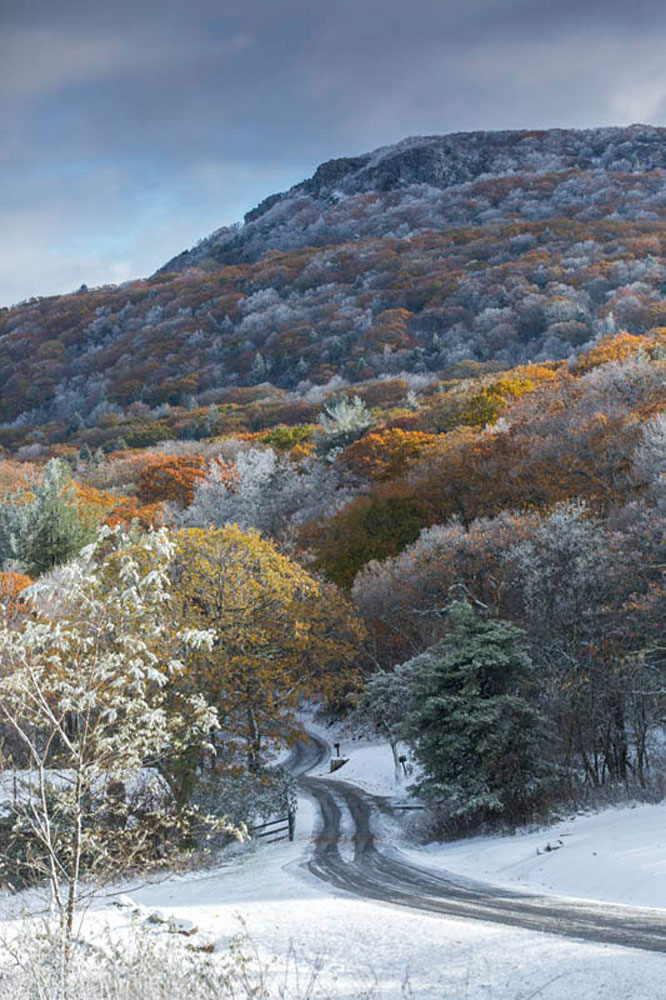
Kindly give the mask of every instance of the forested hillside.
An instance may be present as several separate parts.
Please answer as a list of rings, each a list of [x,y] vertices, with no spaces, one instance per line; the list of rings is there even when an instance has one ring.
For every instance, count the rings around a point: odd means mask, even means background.
[[[136,687],[150,717],[161,720],[144,752],[169,789],[161,804],[125,803],[114,820],[125,832],[142,829],[141,852],[121,858],[130,867],[156,863],[165,829],[180,852],[207,841],[199,809],[231,829],[290,801],[290,782],[268,767],[275,750],[297,731],[303,698],[406,745],[420,767],[417,787],[432,809],[434,833],[458,834],[496,821],[514,824],[597,794],[660,796],[665,771],[663,757],[666,489],[666,220],[661,219],[662,132],[640,128],[596,132],[483,135],[409,141],[365,158],[322,166],[312,180],[260,207],[236,233],[217,236],[147,280],[26,303],[3,313],[0,490],[0,591],[5,625],[0,650],[7,663],[0,741],[16,767],[71,765],[69,730],[97,697],[120,691],[103,711],[103,749],[142,730],[129,707]],[[65,705],[47,763],[16,741],[24,721],[39,734],[55,724],[13,689],[16,675]],[[17,858],[13,878],[27,881],[16,826],[0,832]],[[101,843],[108,833],[106,804],[89,822]],[[92,693],[75,685],[84,666],[100,688]],[[136,658],[141,682],[126,675],[126,650]],[[307,206],[322,219],[318,238],[304,215]]]
[[[12,450],[23,445],[64,441],[86,430],[93,446],[120,438],[144,445],[183,434],[185,410],[222,405],[222,426],[233,430],[230,407],[252,400],[271,400],[238,417],[238,429],[254,430],[278,421],[292,423],[309,419],[308,393],[338,377],[351,385],[404,374],[450,377],[471,363],[485,370],[568,358],[620,328],[639,335],[664,325],[666,175],[664,130],[639,126],[583,132],[485,133],[409,140],[366,156],[323,164],[311,179],[249,212],[243,227],[219,231],[148,279],[29,302],[0,312],[0,443]]]

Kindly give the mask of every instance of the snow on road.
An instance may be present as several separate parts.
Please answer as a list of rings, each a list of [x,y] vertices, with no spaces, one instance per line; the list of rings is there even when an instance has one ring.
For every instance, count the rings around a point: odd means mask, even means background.
[[[450,1000],[666,1000],[666,955],[595,944],[470,920],[459,920],[354,897],[315,878],[305,867],[318,821],[317,810],[307,798],[300,799],[294,842],[262,843],[213,870],[125,888],[145,916],[155,907],[167,917],[192,921],[221,951],[244,926],[249,941],[289,1000],[303,995],[303,984],[317,962],[322,966],[312,1000]],[[663,894],[666,805],[616,810],[575,818],[538,832],[511,837],[487,837],[407,852],[416,863],[447,868],[480,877],[553,892],[666,906]],[[341,751],[350,761],[334,776],[355,783],[370,793],[405,798],[405,783],[394,784],[392,752],[384,743],[345,740],[341,734]],[[127,925],[128,914],[113,907],[109,897],[88,916],[89,930]],[[563,840],[561,849],[537,855],[536,850]],[[319,730],[331,743],[337,738],[328,730]]]
[[[146,911],[158,907],[165,915],[192,921],[222,946],[244,925],[253,944],[266,963],[293,950],[290,972],[285,973],[283,958],[278,961],[274,974],[279,983],[286,974],[286,997],[297,997],[296,975],[302,980],[319,960],[322,966],[315,997],[360,1000],[374,986],[373,1000],[401,1000],[406,997],[430,1000],[659,1000],[666,997],[666,956],[574,941],[472,921],[460,921],[363,900],[335,890],[311,876],[303,866],[316,816],[310,802],[301,800],[295,841],[265,845],[213,872],[173,879],[131,892],[132,898]],[[109,907],[94,914],[97,921],[104,917],[115,923],[127,918]]]

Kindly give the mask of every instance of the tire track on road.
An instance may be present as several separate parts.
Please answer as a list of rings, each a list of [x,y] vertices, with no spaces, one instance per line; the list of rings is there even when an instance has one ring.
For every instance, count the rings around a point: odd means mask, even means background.
[[[387,853],[376,846],[371,822],[376,809],[370,797],[343,781],[311,777],[307,772],[323,762],[330,749],[324,740],[310,733],[308,741],[297,745],[292,753],[291,768],[297,774],[299,787],[316,801],[323,821],[307,868],[317,877],[339,888],[370,899],[457,918],[481,920],[605,944],[618,945],[666,953],[666,912],[645,908],[561,898],[511,890],[444,872],[438,872],[415,865],[391,848]],[[339,850],[342,809],[349,811],[354,824],[354,857],[352,861],[343,860]]]

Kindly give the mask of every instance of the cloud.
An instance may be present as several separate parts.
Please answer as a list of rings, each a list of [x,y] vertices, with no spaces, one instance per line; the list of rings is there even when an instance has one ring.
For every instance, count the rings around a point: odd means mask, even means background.
[[[4,0],[0,28],[0,183],[4,242],[23,249],[0,260],[0,302],[107,280],[127,266],[137,275],[145,274],[201,236],[236,219],[268,193],[294,184],[329,157],[362,152],[408,135],[474,129],[624,124],[639,120],[666,121],[666,74],[662,66],[666,5],[648,0],[558,0],[410,0],[279,0],[192,0],[186,5],[174,0]]]

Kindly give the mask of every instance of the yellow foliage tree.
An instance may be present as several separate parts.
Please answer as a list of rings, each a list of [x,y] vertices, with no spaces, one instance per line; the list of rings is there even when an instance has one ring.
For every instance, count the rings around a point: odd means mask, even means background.
[[[193,628],[214,628],[217,638],[211,650],[202,650],[189,661],[190,684],[216,706],[232,753],[244,746],[250,771],[260,769],[263,743],[296,732],[295,710],[304,697],[331,697],[350,681],[353,660],[362,636],[362,627],[347,602],[332,585],[319,582],[254,531],[244,531],[234,524],[216,530],[184,529],[176,535],[177,553],[171,567],[176,619]]]

